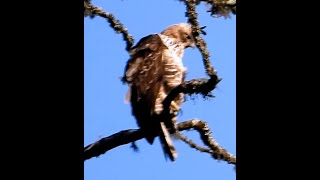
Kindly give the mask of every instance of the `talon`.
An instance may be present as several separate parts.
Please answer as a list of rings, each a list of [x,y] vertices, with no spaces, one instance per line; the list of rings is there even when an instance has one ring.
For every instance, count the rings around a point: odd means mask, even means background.
[[[173,118],[172,116],[172,121],[175,122],[176,122],[177,118],[175,115]]]
[[[176,112],[180,110],[180,106],[178,105],[173,101],[172,100],[170,107],[172,112]],[[165,99],[166,96],[162,94],[161,93],[161,98],[164,99]]]
[[[180,107],[174,102],[171,102],[171,107],[173,111],[179,111]]]

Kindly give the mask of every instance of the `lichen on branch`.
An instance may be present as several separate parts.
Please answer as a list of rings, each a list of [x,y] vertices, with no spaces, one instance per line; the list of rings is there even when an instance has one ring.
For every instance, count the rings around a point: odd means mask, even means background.
[[[190,0],[187,2],[192,2],[198,5],[202,2],[205,4],[208,9],[207,13],[208,12],[210,12],[212,17],[220,17],[222,16],[226,18],[229,18],[231,13],[235,15],[236,15],[236,0]],[[188,1],[186,0],[180,0],[178,1],[184,2]]]
[[[101,8],[96,7],[89,2],[88,1],[84,1],[84,14],[85,18],[87,16],[93,17],[96,15],[97,15],[104,18],[110,23],[110,27],[112,27],[115,31],[117,33],[121,33],[123,36],[123,38],[126,43],[126,50],[129,51],[131,47],[132,47],[134,43],[134,39],[133,38],[129,33],[127,29],[120,22],[120,21],[115,18],[113,14],[107,12],[102,10]]]
[[[195,38],[197,48],[198,48],[202,55],[203,59],[203,63],[205,67],[206,72],[208,76],[217,76],[216,72],[212,66],[210,62],[210,55],[208,50],[207,49],[205,41],[199,35],[203,33],[203,29],[200,26],[198,20],[198,14],[196,10],[196,1],[194,0],[185,0],[186,8],[186,16],[188,17],[188,21],[192,26],[193,34]]]

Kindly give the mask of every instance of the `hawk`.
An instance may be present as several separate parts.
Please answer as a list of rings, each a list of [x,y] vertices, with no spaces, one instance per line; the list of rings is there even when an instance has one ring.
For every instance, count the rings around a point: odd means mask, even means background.
[[[184,81],[186,73],[186,69],[183,65],[182,60],[183,55],[186,48],[195,46],[195,41],[192,32],[191,24],[185,23],[170,25],[168,28],[157,34],[152,34],[142,38],[136,45],[130,49],[130,58],[126,64],[123,81],[128,84],[129,88],[126,98],[131,104],[133,116],[136,118],[138,126],[145,132],[147,141],[152,144],[156,135],[158,135],[164,151],[165,157],[169,157],[172,162],[177,157],[177,153],[170,138],[170,134],[168,130],[175,128],[162,120],[164,119],[155,118],[163,111],[162,102],[171,90],[182,83]],[[170,108],[170,117],[171,125],[175,124],[177,113],[180,109],[180,105],[184,102],[184,93],[180,93],[171,103]]]

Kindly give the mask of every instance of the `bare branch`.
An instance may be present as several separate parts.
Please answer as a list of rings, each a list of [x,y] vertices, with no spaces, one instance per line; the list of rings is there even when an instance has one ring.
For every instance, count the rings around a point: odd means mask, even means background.
[[[145,137],[144,133],[140,130],[136,129],[130,129],[128,130],[124,130],[112,135],[101,139],[96,142],[89,145],[84,148],[84,160],[90,159],[90,158],[98,156],[116,147],[136,141]]]
[[[129,49],[133,46],[134,42],[134,41],[133,37],[129,34],[127,29],[121,24],[119,20],[115,19],[115,17],[110,13],[104,11],[100,8],[96,7],[89,2],[88,1],[84,1],[84,16],[87,16],[94,17],[94,15],[98,15],[104,18],[109,22],[111,27],[115,30],[116,33],[121,33],[123,36],[124,41],[126,41],[126,50],[129,51]]]
[[[177,124],[177,129],[180,131],[191,129],[194,129],[198,131],[202,140],[209,148],[204,148],[197,145],[191,141],[185,140],[188,139],[183,137],[185,136],[180,136],[177,134],[179,138],[186,142],[192,147],[196,148],[202,152],[206,152],[212,155],[213,159],[223,160],[231,164],[236,164],[236,158],[225,150],[225,149],[219,146],[212,137],[210,130],[206,122],[194,119]],[[136,141],[141,139],[145,137],[144,133],[138,129],[130,129],[128,130],[124,130],[110,136],[101,139],[94,143],[89,145],[84,148],[84,160],[90,159],[90,158],[98,156],[116,147]]]

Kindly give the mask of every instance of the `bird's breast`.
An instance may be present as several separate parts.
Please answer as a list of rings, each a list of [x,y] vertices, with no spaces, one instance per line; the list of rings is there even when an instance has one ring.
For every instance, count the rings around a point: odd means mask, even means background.
[[[176,68],[182,71],[186,71],[186,69],[183,64],[182,59],[184,51],[184,49],[181,45],[181,44],[177,42],[174,38],[170,38],[164,35],[159,34],[160,37],[162,41],[167,48],[168,49],[165,49],[163,53],[164,57],[163,58],[166,64],[171,64],[176,66]]]

